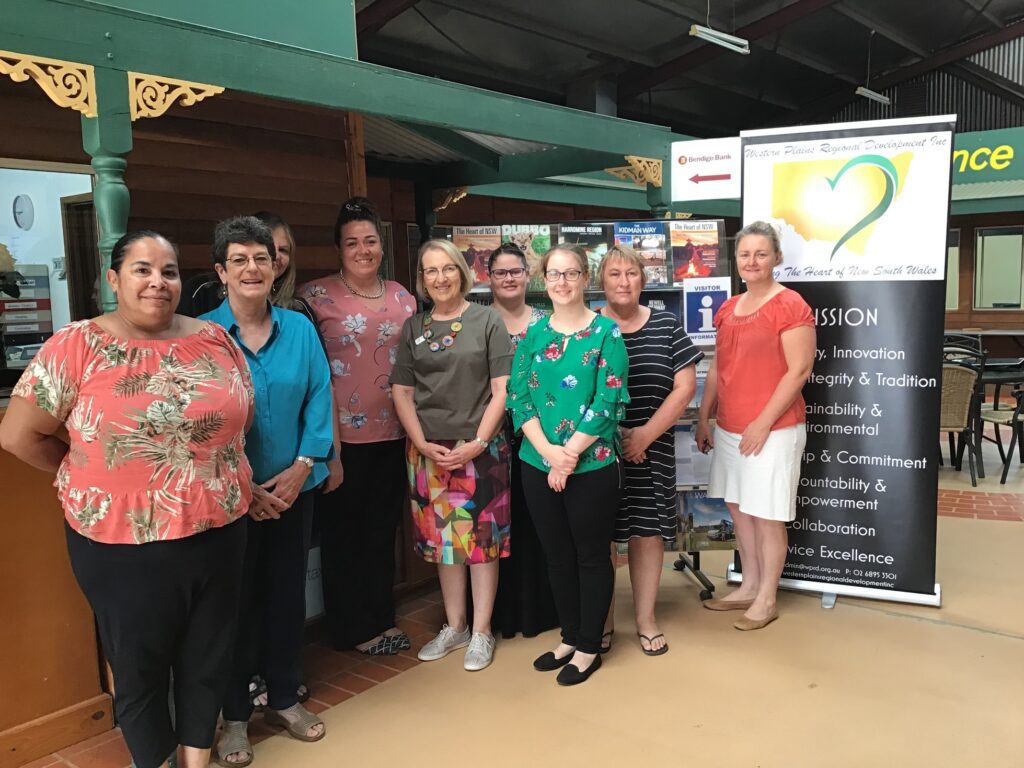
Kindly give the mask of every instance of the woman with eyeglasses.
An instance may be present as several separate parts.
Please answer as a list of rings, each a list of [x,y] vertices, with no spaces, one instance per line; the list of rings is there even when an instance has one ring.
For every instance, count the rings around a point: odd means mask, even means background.
[[[520,451],[524,494],[544,549],[561,627],[561,644],[533,661],[538,672],[560,670],[556,681],[563,686],[585,682],[599,667],[603,625],[612,599],[615,575],[609,553],[617,514],[621,484],[616,440],[629,398],[627,392],[628,358],[620,330],[613,321],[588,309],[584,300],[589,278],[587,256],[578,246],[558,245],[546,253],[540,266],[553,306],[552,316],[530,327],[516,351],[507,399],[515,427],[525,435]]]
[[[405,502],[405,434],[394,407],[389,379],[396,357],[400,328],[415,309],[415,298],[401,285],[380,276],[384,254],[380,218],[368,199],[354,197],[340,206],[333,233],[341,267],[337,272],[307,283],[300,292],[315,313],[328,354],[335,408],[334,427],[338,436],[339,455],[327,464],[331,474],[324,495],[317,503],[326,626],[331,644],[338,650],[355,650],[370,656],[395,655],[412,647],[408,636],[396,626],[394,597],[396,532]]]
[[[510,415],[505,422],[506,435],[511,447],[510,458],[511,494],[511,524],[514,531],[515,548],[510,557],[500,560],[498,589],[492,622],[497,632],[506,637],[513,637],[518,631],[528,638],[558,626],[558,621],[542,549],[523,494],[521,480],[521,465],[518,455],[522,435],[511,428]],[[501,245],[490,254],[487,266],[494,307],[502,317],[509,335],[513,353],[532,325],[546,318],[547,313],[526,303],[526,295],[529,278],[526,256],[516,244],[509,242]]]
[[[502,429],[505,416],[505,391],[512,356],[511,345],[500,315],[495,310],[465,300],[475,280],[460,251],[448,240],[429,240],[420,247],[417,292],[432,303],[428,310],[409,319],[403,327],[391,380],[395,406],[407,435],[407,461],[416,550],[428,562],[437,564],[447,621],[437,636],[419,651],[418,659],[431,662],[467,645],[463,668],[474,672],[490,665],[496,645],[490,624],[499,574],[499,560],[510,553],[509,446]],[[467,568],[475,607],[472,628],[467,623]]]
[[[263,720],[283,726],[295,739],[312,742],[325,736],[324,722],[298,702],[305,610],[305,585],[315,489],[328,478],[327,460],[334,456],[329,368],[315,328],[303,314],[270,304],[276,252],[272,231],[256,217],[238,217],[219,222],[214,233],[214,267],[227,293],[220,307],[202,316],[224,328],[244,354],[255,389],[255,417],[245,443],[245,453],[253,467],[254,499],[249,508],[248,531],[232,668],[223,705],[224,726],[216,750],[223,765],[244,766],[253,762],[254,752],[246,729],[254,708],[248,687],[255,672],[267,682],[268,700]]]

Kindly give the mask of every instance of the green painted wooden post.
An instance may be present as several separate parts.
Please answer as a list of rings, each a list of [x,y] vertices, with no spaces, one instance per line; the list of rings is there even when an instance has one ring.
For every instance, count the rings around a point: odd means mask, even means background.
[[[91,164],[95,172],[94,205],[100,236],[98,244],[100,259],[100,299],[103,311],[112,311],[116,306],[116,298],[106,280],[112,247],[126,231],[130,204],[130,194],[124,180],[128,154],[132,147],[132,132],[129,105],[128,78],[124,71],[96,68],[96,77],[98,117],[94,118],[82,118],[83,147],[91,158]]]

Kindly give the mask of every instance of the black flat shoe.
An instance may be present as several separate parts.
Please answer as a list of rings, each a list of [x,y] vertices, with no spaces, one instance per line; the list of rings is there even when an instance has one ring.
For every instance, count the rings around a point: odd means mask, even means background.
[[[571,686],[585,682],[595,671],[601,667],[602,659],[601,655],[596,655],[592,663],[586,670],[581,672],[575,665],[571,664],[566,665],[559,673],[556,679],[559,685],[566,686]]]
[[[533,665],[534,669],[538,671],[545,672],[553,671],[562,668],[572,659],[573,653],[571,652],[566,656],[562,658],[556,658],[553,652],[547,652],[534,660]]]

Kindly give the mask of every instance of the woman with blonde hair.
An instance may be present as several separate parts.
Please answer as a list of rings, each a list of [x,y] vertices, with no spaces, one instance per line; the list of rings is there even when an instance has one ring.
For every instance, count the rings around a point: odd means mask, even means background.
[[[492,308],[468,302],[465,298],[473,284],[473,275],[459,250],[448,240],[429,240],[420,247],[416,291],[433,306],[405,322],[391,379],[395,407],[407,435],[407,466],[417,552],[428,562],[437,563],[447,620],[439,634],[419,651],[419,659],[430,662],[468,645],[463,667],[470,671],[482,670],[492,662],[495,644],[490,624],[498,581],[498,561],[510,553],[509,446],[502,429],[505,416],[505,391],[512,355],[508,332],[500,315]],[[473,627],[467,625],[467,565],[474,603]]]
[[[642,260],[630,247],[616,245],[605,254],[599,268],[599,281],[608,302],[600,312],[620,327],[629,358],[629,401],[621,425],[624,484],[613,541],[628,544],[630,573],[637,630],[642,651],[650,657],[668,652],[668,645],[655,620],[655,605],[664,558],[664,542],[674,541],[676,533],[676,475],[673,427],[692,399],[696,388],[695,363],[703,357],[671,313],[651,309],[639,303],[646,280]]]

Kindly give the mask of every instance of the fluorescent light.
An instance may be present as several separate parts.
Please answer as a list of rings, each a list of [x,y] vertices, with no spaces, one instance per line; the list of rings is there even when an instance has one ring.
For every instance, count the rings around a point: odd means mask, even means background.
[[[748,40],[717,31],[711,28],[695,24],[690,27],[689,34],[690,35],[741,54],[748,55],[750,52]]]
[[[856,88],[855,94],[886,105],[891,105],[891,98],[863,86]]]

